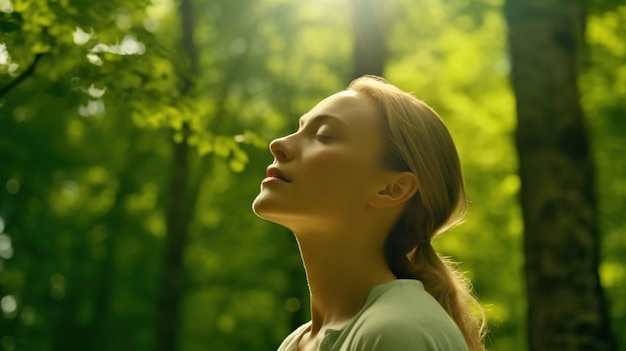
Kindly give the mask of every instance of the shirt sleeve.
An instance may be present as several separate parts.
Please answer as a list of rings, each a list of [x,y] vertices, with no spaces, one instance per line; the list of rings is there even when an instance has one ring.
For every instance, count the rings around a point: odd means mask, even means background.
[[[468,349],[464,339],[460,338],[458,334],[451,332],[445,328],[439,328],[427,325],[418,325],[391,319],[383,318],[376,322],[370,323],[355,336],[354,342],[349,349],[351,351],[361,351],[365,350],[376,351],[467,351]]]
[[[407,328],[400,325],[381,328],[377,328],[377,330],[370,330],[366,333],[362,333],[355,341],[350,351],[360,351],[364,350],[379,351],[439,351],[444,349],[438,347],[432,337],[424,333],[416,332],[414,328]],[[457,349],[448,349],[452,351]]]

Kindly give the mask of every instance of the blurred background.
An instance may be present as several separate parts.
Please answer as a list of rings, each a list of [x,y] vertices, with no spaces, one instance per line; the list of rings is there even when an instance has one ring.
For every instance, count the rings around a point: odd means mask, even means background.
[[[268,141],[297,129],[297,119],[323,98],[346,87],[352,78],[365,73],[381,74],[402,89],[410,91],[435,108],[448,124],[461,154],[471,206],[467,222],[433,243],[439,251],[460,261],[487,310],[490,330],[486,345],[493,350],[543,349],[529,346],[528,299],[524,269],[524,235],[515,137],[516,109],[507,21],[515,18],[515,5],[505,9],[503,0],[112,0],[0,0],[0,350],[274,350],[290,331],[309,319],[307,286],[295,240],[287,230],[256,218],[249,208],[272,157],[267,149]],[[626,146],[626,4],[620,0],[588,0],[572,11],[564,2],[508,1],[536,7],[529,15],[531,25],[546,26],[570,15],[580,20],[573,36],[578,42],[577,68],[580,98],[574,97],[584,112],[593,156],[597,205],[589,241],[600,241],[597,270],[607,303],[608,321],[619,350],[626,350]]]

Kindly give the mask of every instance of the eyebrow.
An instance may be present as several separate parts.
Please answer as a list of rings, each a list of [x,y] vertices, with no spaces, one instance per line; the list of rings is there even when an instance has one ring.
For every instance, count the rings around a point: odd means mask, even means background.
[[[310,123],[318,123],[322,124],[329,121],[340,124],[345,126],[345,122],[341,119],[336,116],[329,114],[321,114],[310,118],[309,124]],[[301,117],[299,120],[299,126],[302,126],[308,118]]]

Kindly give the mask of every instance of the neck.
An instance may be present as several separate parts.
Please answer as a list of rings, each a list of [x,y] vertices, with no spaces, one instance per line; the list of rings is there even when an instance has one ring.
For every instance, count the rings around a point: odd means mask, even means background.
[[[381,244],[368,246],[364,244],[372,240],[357,240],[364,235],[363,231],[358,231],[359,235],[352,236],[352,240],[340,240],[336,238],[351,238],[345,232],[339,233],[296,233],[307,276],[311,297],[311,309],[312,325],[310,331],[311,335],[315,335],[320,331],[326,329],[340,329],[348,323],[358,312],[365,301],[370,290],[375,286],[396,279],[390,271],[385,259]]]

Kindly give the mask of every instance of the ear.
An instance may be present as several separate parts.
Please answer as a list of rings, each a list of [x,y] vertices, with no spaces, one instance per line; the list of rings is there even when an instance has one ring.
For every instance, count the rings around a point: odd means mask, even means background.
[[[408,172],[398,172],[394,173],[388,178],[388,182],[384,186],[384,188],[377,193],[370,201],[370,206],[377,208],[388,208],[403,204],[411,198],[418,191],[418,182],[416,177],[412,172]]]

